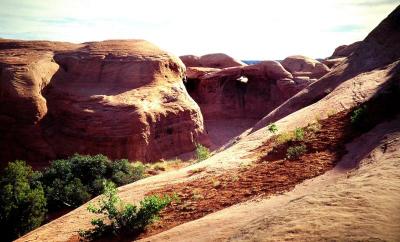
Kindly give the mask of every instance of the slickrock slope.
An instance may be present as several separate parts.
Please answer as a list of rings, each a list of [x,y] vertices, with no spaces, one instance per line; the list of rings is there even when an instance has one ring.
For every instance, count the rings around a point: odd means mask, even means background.
[[[354,52],[358,47],[360,45],[361,41],[357,41],[352,44],[348,45],[342,45],[336,48],[333,54],[329,57],[321,61],[324,64],[330,68],[336,67],[338,65]]]
[[[361,41],[357,41],[349,45],[342,45],[337,47],[334,51],[334,52],[330,58],[331,59],[333,59],[343,57],[347,57],[351,55],[359,46],[361,43]]]
[[[255,129],[263,127],[266,124],[277,120],[308,105],[311,105],[327,95],[339,85],[343,82],[352,78],[356,79],[367,78],[366,75],[379,75],[378,73],[384,71],[385,74],[390,74],[393,68],[394,63],[400,59],[400,5],[370,33],[358,46],[354,52],[331,71],[322,78],[301,91],[292,98],[281,105],[265,117],[256,125]],[[353,87],[354,90],[359,87]]]
[[[142,40],[92,42],[79,45],[54,42],[39,42],[0,40],[0,66],[1,70],[0,89],[0,130],[2,138],[0,142],[0,160],[24,159],[30,161],[45,161],[75,153],[92,154],[101,153],[113,158],[127,158],[131,160],[153,161],[162,157],[166,158],[193,150],[195,142],[201,142],[205,139],[202,115],[199,108],[186,92],[183,83],[185,68],[179,59]]]
[[[400,180],[400,111],[398,106],[400,85],[399,34],[400,6],[361,43],[359,47],[345,62],[303,91],[293,97],[259,122],[252,132],[245,132],[237,139],[231,142],[229,147],[204,161],[176,171],[160,174],[119,188],[119,194],[125,201],[136,203],[146,195],[156,191],[173,192],[177,189],[186,203],[166,208],[169,213],[142,235],[142,241],[244,241],[287,240],[310,241],[330,240],[347,241],[397,241],[400,237],[400,208],[399,204]],[[77,230],[89,228],[92,216],[86,209],[86,204],[70,213],[39,228],[22,237],[18,241],[78,241]],[[272,158],[281,155],[268,148],[278,139],[274,135],[287,134],[297,128],[319,123],[325,124],[315,132],[311,141],[317,141],[326,148],[320,152],[310,143],[306,154],[295,160]],[[351,128],[350,115],[359,105],[368,105],[372,124],[368,130],[361,131]],[[273,120],[278,128],[277,134],[271,134],[267,126]],[[305,173],[314,172],[307,178],[316,177],[305,181],[300,169]],[[196,214],[196,220],[191,221],[184,216]],[[172,223],[166,224],[163,218],[169,218]],[[236,189],[234,194],[225,187]],[[233,198],[219,202],[219,198]],[[327,161],[329,166],[321,166]],[[206,201],[218,201],[213,204]],[[205,193],[194,193],[199,190]],[[325,171],[335,166],[331,171]],[[198,205],[205,204],[205,208]]]

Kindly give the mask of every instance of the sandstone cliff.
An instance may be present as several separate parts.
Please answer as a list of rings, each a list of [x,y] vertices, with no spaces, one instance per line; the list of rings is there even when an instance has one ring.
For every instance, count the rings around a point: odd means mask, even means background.
[[[131,160],[153,161],[160,158],[168,158],[194,149],[194,144],[205,139],[202,115],[199,108],[186,92],[182,80],[185,74],[185,67],[179,59],[143,40],[92,42],[78,45],[54,42],[0,40],[0,66],[1,70],[0,89],[0,130],[2,138],[0,142],[0,159],[4,162],[16,159],[25,159],[29,161],[43,162],[59,157],[63,157],[74,153],[93,154],[101,153],[113,158],[127,158]]]

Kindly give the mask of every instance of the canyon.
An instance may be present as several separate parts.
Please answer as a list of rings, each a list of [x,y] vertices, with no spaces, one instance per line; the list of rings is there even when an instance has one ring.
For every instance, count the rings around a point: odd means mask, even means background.
[[[222,53],[208,54],[204,56],[186,55],[179,58],[143,40],[115,40],[77,44],[43,41],[0,40],[0,163],[15,159],[25,159],[35,167],[45,166],[49,160],[75,153],[90,154],[102,153],[110,157],[151,162],[187,154],[195,150],[196,144],[202,144],[214,150],[212,157],[182,168],[152,176],[118,188],[118,195],[126,202],[137,204],[145,197],[152,194],[177,194],[181,200],[166,208],[160,215],[160,219],[136,237],[126,237],[124,241],[268,241],[286,240],[307,241],[333,240],[338,241],[396,241],[400,239],[400,107],[400,5],[380,23],[364,40],[337,48],[330,57],[319,61],[302,55],[290,56],[281,61],[265,60],[251,66]],[[26,234],[16,241],[79,241],[78,230],[91,228],[90,220],[94,217],[84,205]],[[294,144],[306,147],[303,153],[294,158],[287,155]],[[356,128],[357,114],[362,113],[366,126]],[[305,133],[298,138],[298,130]]]

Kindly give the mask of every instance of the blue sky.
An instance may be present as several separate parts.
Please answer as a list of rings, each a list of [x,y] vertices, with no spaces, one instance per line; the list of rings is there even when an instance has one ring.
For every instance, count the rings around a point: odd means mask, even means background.
[[[351,43],[362,39],[385,17],[399,4],[398,0],[289,0],[205,0],[199,1],[185,0],[148,0],[142,1],[124,0],[0,0],[0,38],[41,39],[80,42],[109,39],[145,39],[176,55],[193,54],[199,55],[216,52],[223,52],[240,59],[281,59],[293,54],[301,54],[317,58],[329,56],[338,45]]]

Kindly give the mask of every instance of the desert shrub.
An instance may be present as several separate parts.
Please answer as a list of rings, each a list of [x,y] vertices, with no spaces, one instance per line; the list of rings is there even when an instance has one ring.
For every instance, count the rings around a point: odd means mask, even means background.
[[[116,160],[110,164],[109,168],[109,172],[111,172],[111,179],[115,184],[120,185],[126,184],[142,179],[144,175],[145,171],[145,167],[142,163],[138,161],[134,163],[131,164],[128,160],[124,159],[119,159],[121,160]]]
[[[10,162],[1,175],[0,182],[0,225],[2,232],[1,241],[10,241],[39,226],[43,220],[46,212],[46,200],[42,186],[38,180],[41,174],[33,171],[31,167],[27,165],[24,161],[16,161],[14,162]]]
[[[291,160],[299,158],[302,155],[307,152],[307,149],[305,145],[298,145],[294,146],[288,147],[286,155],[287,158]]]
[[[304,129],[302,128],[296,128],[294,131],[294,140],[299,141],[303,141],[304,139]]]
[[[282,144],[291,141],[303,141],[304,139],[304,135],[305,133],[303,128],[297,128],[293,131],[287,132],[279,134],[276,139],[276,140],[278,144]]]
[[[276,140],[278,144],[282,144],[287,142],[293,140],[294,138],[293,132],[284,132],[286,133],[282,133],[277,136]]]
[[[350,119],[352,126],[359,129],[363,129],[364,128],[367,116],[367,107],[365,106],[363,106],[358,108],[353,111],[350,117]]]
[[[271,124],[267,126],[269,127],[267,127],[269,132],[272,132],[270,133],[275,134],[278,130],[278,128],[276,124],[274,123]]]
[[[196,144],[196,146],[195,155],[198,162],[202,161],[210,157],[210,152],[208,148],[200,144]]]
[[[63,207],[76,207],[87,201],[94,196],[99,194],[104,190],[103,183],[103,179],[111,180],[119,186],[141,179],[144,173],[144,165],[138,162],[132,165],[125,159],[112,161],[103,155],[96,155],[94,156],[76,154],[68,159],[54,160],[49,167],[44,170],[41,180],[43,184],[49,205],[49,209],[54,210]]]
[[[161,210],[171,203],[174,198],[167,196],[160,197],[155,195],[146,197],[141,201],[139,207],[135,205],[123,203],[116,193],[116,186],[111,182],[104,181],[104,193],[96,205],[92,203],[88,206],[88,211],[101,216],[92,220],[91,223],[94,227],[93,229],[79,232],[82,239],[91,240],[104,236],[113,236],[121,234],[126,235],[135,235],[141,232],[146,226],[154,221]]]

